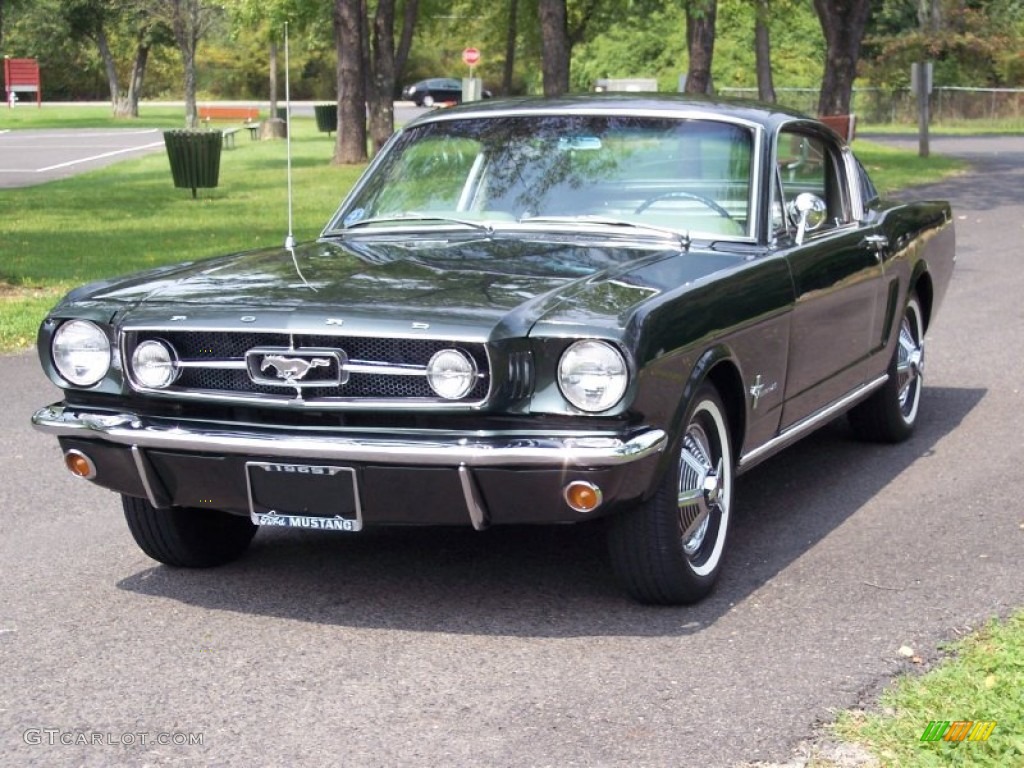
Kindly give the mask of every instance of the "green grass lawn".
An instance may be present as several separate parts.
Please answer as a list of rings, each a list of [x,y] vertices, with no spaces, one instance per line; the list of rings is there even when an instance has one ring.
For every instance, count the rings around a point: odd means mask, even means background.
[[[45,104],[38,108],[33,104],[21,104],[13,109],[3,108],[0,112],[0,130],[13,129],[53,129],[127,127],[162,128],[177,129],[184,128],[184,108],[157,104],[140,104],[140,116],[136,119],[113,119],[111,107],[90,105],[76,106]]]

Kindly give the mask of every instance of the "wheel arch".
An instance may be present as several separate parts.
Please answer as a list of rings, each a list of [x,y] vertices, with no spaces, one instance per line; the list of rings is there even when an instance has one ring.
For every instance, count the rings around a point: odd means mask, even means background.
[[[695,395],[703,383],[708,382],[714,386],[725,407],[733,453],[737,456],[742,449],[746,426],[746,397],[741,374],[733,355],[726,346],[720,345],[706,351],[697,362],[684,389],[676,420],[677,425],[683,421]]]
[[[931,275],[922,263],[911,281],[909,291],[916,294],[920,303],[922,312],[922,321],[926,332],[930,324],[934,300],[934,288]]]

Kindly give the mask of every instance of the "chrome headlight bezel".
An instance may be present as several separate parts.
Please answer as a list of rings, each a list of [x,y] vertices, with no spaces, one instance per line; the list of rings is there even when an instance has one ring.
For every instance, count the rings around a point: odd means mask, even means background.
[[[475,361],[467,352],[453,348],[445,348],[433,354],[427,365],[427,382],[433,392],[443,399],[453,401],[462,399],[472,391],[478,378],[479,372]]]
[[[557,380],[559,389],[566,400],[574,407],[587,413],[598,413],[607,411],[621,402],[629,385],[629,370],[625,357],[616,346],[606,341],[595,339],[583,339],[573,343],[566,348],[559,359]]]
[[[141,342],[133,351],[130,362],[131,381],[142,388],[156,390],[168,388],[177,378],[180,372],[177,353],[170,344],[161,340],[152,339]],[[151,375],[155,370],[158,375]]]
[[[100,325],[89,320],[73,319],[61,324],[54,333],[50,345],[51,360],[57,373],[71,385],[84,388],[93,386],[105,378],[112,366],[111,343],[107,333]]]

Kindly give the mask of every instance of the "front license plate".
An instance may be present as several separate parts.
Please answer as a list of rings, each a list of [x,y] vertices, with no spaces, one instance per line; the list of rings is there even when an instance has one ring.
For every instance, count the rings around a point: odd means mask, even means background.
[[[256,525],[356,532],[363,528],[358,495],[355,470],[348,467],[288,464],[271,462],[246,462],[251,521]]]

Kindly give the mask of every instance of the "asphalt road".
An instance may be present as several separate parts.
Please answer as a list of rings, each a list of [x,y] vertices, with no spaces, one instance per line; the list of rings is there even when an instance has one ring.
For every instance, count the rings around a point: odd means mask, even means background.
[[[1024,418],[1020,356],[1024,334],[1024,273],[1018,262],[1024,219],[1024,139],[936,140],[933,150],[970,154],[979,171],[923,192],[955,201],[960,258],[949,296],[928,336],[927,389],[918,431],[908,443],[884,447],[856,443],[840,420],[740,479],[735,537],[724,577],[712,598],[693,608],[660,609],[635,606],[621,595],[610,578],[601,538],[592,528],[472,531],[408,530],[352,536],[261,530],[248,557],[233,565],[200,573],[158,567],[133,547],[114,496],[66,475],[54,440],[34,433],[27,423],[33,408],[57,398],[30,353],[0,357],[0,505],[0,562],[8,592],[0,611],[0,764],[24,766],[200,765],[491,766],[733,766],[756,760],[786,761],[836,710],[872,702],[883,683],[912,664],[897,652],[904,644],[930,662],[941,642],[1024,603],[1021,563],[1024,550]]]

